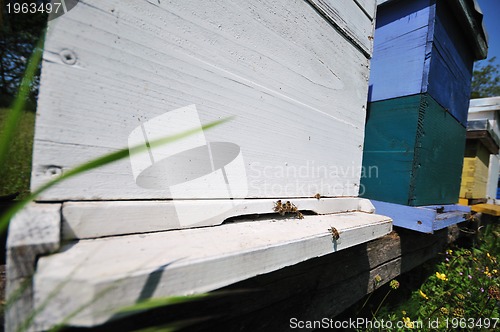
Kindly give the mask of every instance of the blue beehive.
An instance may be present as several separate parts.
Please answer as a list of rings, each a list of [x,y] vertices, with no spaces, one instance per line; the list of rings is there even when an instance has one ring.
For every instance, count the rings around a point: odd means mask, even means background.
[[[391,0],[379,0],[371,72],[369,101],[374,102],[399,97],[427,93],[456,118],[461,123],[466,127],[473,61],[487,57],[487,37],[482,25],[482,13],[474,0],[407,0],[403,1]]]
[[[378,169],[362,180],[362,190],[367,198],[388,202],[413,206],[440,204],[452,204],[458,201],[464,149],[473,64],[475,60],[485,58],[487,53],[487,40],[485,31],[482,26],[482,15],[474,0],[404,0],[379,0],[370,83],[369,105],[366,128],[363,162],[364,169]]]

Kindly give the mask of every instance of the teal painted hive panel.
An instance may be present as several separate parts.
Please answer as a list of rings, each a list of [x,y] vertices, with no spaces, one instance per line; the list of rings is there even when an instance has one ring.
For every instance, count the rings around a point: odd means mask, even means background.
[[[361,192],[364,197],[381,201],[414,206],[457,203],[460,187],[466,129],[428,94],[420,94],[370,103],[366,126],[363,161],[363,176],[361,180]]]

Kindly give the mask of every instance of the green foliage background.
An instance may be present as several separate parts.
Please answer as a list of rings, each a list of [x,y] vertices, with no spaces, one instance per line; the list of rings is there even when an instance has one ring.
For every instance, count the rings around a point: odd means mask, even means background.
[[[500,96],[500,65],[496,63],[496,57],[493,57],[485,62],[479,62],[476,66],[476,68],[473,73],[473,77],[471,91],[471,98],[480,98]]]

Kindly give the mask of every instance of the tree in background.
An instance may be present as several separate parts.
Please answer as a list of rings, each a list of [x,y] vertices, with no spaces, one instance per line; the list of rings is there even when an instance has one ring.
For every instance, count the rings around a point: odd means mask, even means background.
[[[0,16],[0,107],[8,107],[13,99],[17,91],[25,70],[27,62],[47,23],[47,13],[39,12],[25,14],[19,13],[8,13],[7,8],[7,4],[22,3],[35,3],[40,4],[50,2],[50,0],[0,0],[1,9]],[[39,71],[32,83],[31,105],[35,105],[35,100],[38,92],[39,80]]]
[[[472,87],[471,92],[471,98],[482,98],[489,97],[500,96],[500,65],[496,63],[496,57],[491,57],[486,63],[482,62],[476,68],[473,73]]]

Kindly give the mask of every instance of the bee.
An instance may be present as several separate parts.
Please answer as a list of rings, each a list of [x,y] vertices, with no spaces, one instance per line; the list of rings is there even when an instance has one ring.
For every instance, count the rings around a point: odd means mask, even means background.
[[[284,206],[281,201],[282,200],[279,200],[275,202],[275,205],[273,210],[283,216],[285,213],[286,212]]]
[[[321,197],[320,193],[316,193],[313,197],[319,200]]]
[[[331,233],[333,240],[338,241],[340,237],[340,233],[339,232],[335,227],[331,226],[329,229],[330,234]]]
[[[294,204],[289,201],[284,202],[283,204],[281,200],[274,202],[275,206],[274,205],[273,211],[278,213],[282,216],[283,216],[287,213],[295,213],[297,218],[300,219],[304,219],[303,215]]]

